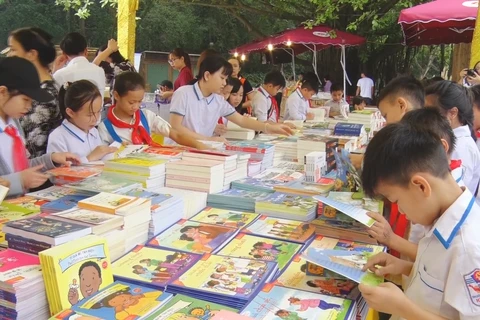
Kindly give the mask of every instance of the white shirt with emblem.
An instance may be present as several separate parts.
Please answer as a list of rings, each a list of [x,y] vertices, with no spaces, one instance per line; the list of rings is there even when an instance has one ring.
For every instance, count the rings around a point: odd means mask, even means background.
[[[257,118],[258,121],[263,122],[270,121],[277,122],[277,115],[275,110],[271,111],[271,109],[273,106],[272,98],[269,93],[268,93],[261,87],[256,91],[258,91],[254,96],[251,102],[253,111],[253,115]]]
[[[303,95],[300,90],[301,89],[296,89],[288,98],[286,102],[286,110],[284,118],[286,120],[305,120],[308,112],[309,107],[309,103],[307,99]]]
[[[427,232],[424,238],[420,240],[416,260],[410,276],[411,280],[405,291],[408,298],[423,309],[440,316],[450,319],[471,320],[480,319],[480,233],[478,229],[480,222],[480,207],[476,204],[474,195],[466,188],[461,196],[449,207]]]
[[[462,161],[462,165],[464,166],[466,171],[464,176],[464,180],[465,184],[470,191],[474,194],[476,192],[480,179],[480,152],[475,142],[472,137],[468,125],[467,125],[456,128],[453,130],[457,140],[455,147],[452,154],[452,159],[458,159]]]

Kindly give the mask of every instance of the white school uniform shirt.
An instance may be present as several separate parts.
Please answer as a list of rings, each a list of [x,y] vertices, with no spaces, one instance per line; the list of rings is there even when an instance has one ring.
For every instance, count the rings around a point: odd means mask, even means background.
[[[343,99],[341,101],[337,102],[330,100],[325,103],[325,106],[330,107],[330,113],[335,112],[335,114],[339,114],[344,118],[348,118],[350,105]]]
[[[411,275],[411,280],[405,291],[406,296],[423,309],[440,316],[450,319],[469,320],[480,319],[480,233],[478,229],[480,222],[480,207],[476,204],[475,199],[471,192],[466,187],[462,194],[443,214],[428,231],[425,237],[420,241],[416,258]]]
[[[462,160],[462,165],[466,168],[464,179],[465,184],[472,194],[475,194],[478,185],[480,180],[480,152],[475,142],[471,136],[471,131],[467,125],[456,128],[453,130],[457,140],[452,154],[452,158]]]
[[[306,120],[309,107],[309,103],[307,99],[303,95],[298,87],[288,98],[286,102],[286,110],[284,118],[286,120]]]
[[[95,128],[90,129],[88,133],[80,129],[66,119],[65,119],[60,126],[50,133],[47,146],[47,153],[58,152],[68,152],[73,153],[79,156],[82,163],[89,163],[87,156],[97,147],[103,144],[98,130]]]
[[[105,91],[105,85],[106,79],[104,70],[100,67],[94,64],[89,62],[86,57],[82,56],[71,59],[65,67],[57,71],[53,75],[55,82],[55,84],[58,90],[67,82],[73,82],[81,80],[88,80],[96,85],[103,99]]]
[[[13,155],[12,150],[13,152],[13,139],[7,134],[3,132],[7,126],[12,126],[17,129],[17,133],[21,136],[18,128],[15,121],[11,118],[8,119],[7,123],[0,117],[0,127],[1,131],[0,136],[0,153],[5,162],[9,167],[11,172],[15,172],[14,168]],[[21,139],[25,142],[24,138]]]
[[[176,90],[172,97],[170,109],[170,113],[183,116],[182,125],[195,133],[208,137],[212,137],[216,126],[220,117],[228,117],[237,111],[219,94],[212,94],[208,97],[204,97],[199,87],[198,82],[193,85],[189,85],[183,86]]]
[[[265,91],[262,87],[259,87],[251,102],[254,116],[256,117],[258,121],[263,122],[268,121],[277,122],[277,114],[275,109],[269,117],[269,111],[273,106],[272,98],[269,93]]]
[[[156,133],[168,138],[170,134],[170,124],[162,118],[151,111],[143,108],[140,112],[144,114],[150,129],[150,136],[152,133]],[[122,142],[132,143],[132,133],[133,129],[127,128],[117,128],[112,124],[113,128],[117,134],[122,140]],[[103,144],[107,144],[109,145],[115,141],[106,128],[105,124],[103,122],[98,126],[98,130]],[[130,124],[135,123],[135,114],[134,116]],[[138,126],[143,126],[141,120]],[[114,117],[121,121],[118,117],[117,118],[114,112]]]

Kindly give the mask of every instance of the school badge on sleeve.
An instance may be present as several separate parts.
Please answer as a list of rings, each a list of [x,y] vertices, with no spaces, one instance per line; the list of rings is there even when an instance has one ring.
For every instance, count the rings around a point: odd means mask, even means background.
[[[467,289],[470,297],[474,305],[479,306],[480,306],[480,269],[476,268],[471,272],[465,275],[464,276],[465,285],[467,286]]]

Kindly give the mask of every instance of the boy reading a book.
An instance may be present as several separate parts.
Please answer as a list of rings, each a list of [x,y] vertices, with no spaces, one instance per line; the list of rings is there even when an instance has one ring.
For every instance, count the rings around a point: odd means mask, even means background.
[[[420,241],[415,263],[396,258],[386,253],[381,253],[369,259],[364,269],[368,269],[378,275],[395,274],[411,275],[411,279],[404,292],[392,283],[383,283],[376,287],[360,284],[359,288],[369,306],[377,311],[393,314],[396,318],[412,320],[429,320],[452,319],[472,320],[480,318],[480,234],[477,229],[480,224],[480,207],[475,203],[475,198],[468,189],[460,187],[450,173],[448,158],[440,136],[407,123],[403,122],[386,126],[374,137],[368,146],[365,155],[362,176],[364,191],[367,196],[383,196],[393,203],[397,203],[400,209],[412,222],[423,225],[429,229],[425,237]]]
[[[349,110],[349,105],[344,99],[344,90],[342,85],[336,83],[331,86],[331,95],[332,99],[326,102],[324,105],[330,107],[329,117],[339,116],[344,118],[348,118]]]

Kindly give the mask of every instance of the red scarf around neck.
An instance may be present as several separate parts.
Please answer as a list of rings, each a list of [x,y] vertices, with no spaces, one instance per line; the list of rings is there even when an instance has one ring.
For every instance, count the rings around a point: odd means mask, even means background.
[[[462,161],[460,160],[451,160],[450,166],[450,170],[454,170],[460,167],[461,167],[462,163]]]

